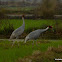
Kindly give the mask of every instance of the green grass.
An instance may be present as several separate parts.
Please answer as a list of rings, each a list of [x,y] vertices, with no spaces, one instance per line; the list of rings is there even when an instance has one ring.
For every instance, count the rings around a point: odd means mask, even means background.
[[[37,29],[43,29],[50,25],[51,26],[53,26],[54,32],[51,30],[45,32],[45,34],[41,35],[40,38],[41,38],[45,39],[43,38],[48,39],[62,39],[62,21],[60,20],[49,20],[45,19],[47,20],[43,19],[37,20],[29,19],[25,19],[25,28],[24,32],[21,36],[23,37],[21,38],[25,38],[26,35],[29,35],[27,34]],[[13,31],[14,30],[20,27],[23,23],[22,19],[9,19],[5,20],[2,20],[0,26],[0,34],[4,36],[2,37],[0,35],[0,38],[8,38],[10,37],[10,35]],[[13,29],[12,27],[13,25]],[[10,24],[10,25],[9,26],[9,24]],[[8,35],[8,36],[7,37],[7,35]]]
[[[33,28],[39,29],[37,28],[47,28],[45,27],[50,25],[54,27],[52,28],[55,28],[56,21],[54,20],[35,20],[29,19],[25,19],[25,30]],[[13,25],[15,29],[21,26],[23,22],[21,19],[10,19],[6,20],[2,20],[1,30],[2,29],[3,29],[6,24],[6,27],[8,27],[8,23],[13,24]],[[62,21],[58,20],[58,22],[57,20],[59,28],[61,28],[62,26]]]
[[[0,62],[14,62],[19,58],[25,58],[23,57],[28,56],[32,54],[33,52],[34,51],[39,50],[43,52],[45,52],[49,46],[59,47],[57,46],[60,45],[62,46],[62,40],[56,40],[58,41],[54,40],[56,41],[52,40],[51,43],[49,39],[49,41],[47,40],[41,40],[44,42],[38,43],[38,45],[37,47],[35,43],[32,49],[32,42],[27,42],[27,44],[25,44],[22,42],[19,43],[20,45],[19,49],[16,42],[13,48],[11,48],[11,42],[5,41],[0,41]]]

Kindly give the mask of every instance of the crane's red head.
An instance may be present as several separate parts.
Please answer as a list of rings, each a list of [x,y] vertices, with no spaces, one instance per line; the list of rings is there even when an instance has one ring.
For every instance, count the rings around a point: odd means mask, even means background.
[[[24,15],[21,16],[24,17]]]
[[[52,28],[52,26],[47,26],[50,28]]]

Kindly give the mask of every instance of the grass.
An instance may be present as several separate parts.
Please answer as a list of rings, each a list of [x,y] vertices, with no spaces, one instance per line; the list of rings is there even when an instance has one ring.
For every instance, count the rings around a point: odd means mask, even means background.
[[[32,43],[31,45],[32,41],[31,42],[27,42],[27,44],[22,43],[24,42],[19,42],[20,46],[19,49],[16,42],[13,48],[11,48],[11,42],[5,41],[0,41],[0,62],[17,62],[15,61],[19,58],[25,58],[23,57],[28,56],[32,54],[34,50],[35,51],[38,50],[42,52],[45,52],[46,51],[48,47],[53,46],[54,47],[58,47],[58,45],[61,45],[62,47],[62,40],[56,40],[58,41],[52,40],[51,43],[49,39],[49,41],[47,40],[43,40],[38,42],[39,48],[38,45],[37,47],[35,43],[32,49]]]
[[[55,28],[56,21],[54,20],[35,20],[29,19],[25,19],[25,30],[32,28],[46,28],[47,25],[48,26],[50,25],[54,27],[52,28]],[[3,29],[5,25],[8,27],[8,23],[13,24],[13,25],[15,29],[21,26],[23,22],[21,19],[9,19],[5,20],[2,20],[1,30],[2,29]],[[61,21],[62,23],[62,21],[59,20],[57,21],[59,25],[59,29],[60,28],[62,27]],[[45,26],[45,27],[44,27],[44,26]]]
[[[5,10],[5,13],[8,14],[15,14],[13,15],[18,14],[18,15],[21,14],[30,14],[31,13],[32,15],[32,11],[30,11],[34,9],[34,7],[22,7],[24,8],[20,7],[6,7],[2,10]]]
[[[45,38],[45,39],[62,39],[61,37],[62,37],[62,21],[61,20],[48,20],[47,19],[45,20],[45,19],[38,19],[38,20],[33,20],[33,19],[25,19],[25,30],[24,30],[24,33],[21,36],[22,38],[25,38],[26,35],[31,32],[37,29],[43,29],[50,25],[50,26],[53,26],[54,32],[51,30],[45,32],[45,34],[43,34],[43,36],[41,35],[40,38]],[[23,21],[21,19],[6,19],[6,20],[1,20],[1,23],[0,23],[0,35],[4,35],[4,37],[0,36],[0,38],[9,38],[10,37],[10,35],[13,32],[13,30],[17,29],[19,27],[23,24]],[[49,33],[47,34],[47,33]],[[9,28],[10,27],[10,28]],[[12,28],[13,27],[13,28]],[[5,34],[5,35],[4,35]],[[8,36],[7,36],[8,35]]]

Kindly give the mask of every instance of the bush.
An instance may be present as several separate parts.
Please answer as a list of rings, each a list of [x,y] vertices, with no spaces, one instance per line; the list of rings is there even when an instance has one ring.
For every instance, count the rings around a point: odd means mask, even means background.
[[[8,27],[6,26],[2,29],[4,30],[0,30],[0,35],[10,35],[14,30],[14,28],[12,24],[9,24]]]
[[[0,19],[2,19],[6,18],[6,14],[5,16],[6,12],[5,9],[0,9]]]
[[[5,25],[3,32],[4,30],[4,34],[7,34],[5,35],[10,34],[14,31],[14,28],[12,24],[8,24],[10,25],[7,27]]]
[[[62,46],[57,47],[59,48],[52,47],[48,48],[49,49],[45,52],[42,52],[38,50],[33,52],[34,53],[30,56],[27,56],[23,58],[19,58],[16,62],[55,62],[55,60],[53,59],[58,58],[62,58],[62,53],[61,55],[62,51]],[[59,53],[59,54],[58,55],[58,53]]]
[[[44,18],[49,18],[47,19],[52,18],[53,18],[54,13],[55,15],[55,11],[56,5],[57,5],[56,0],[55,1],[53,0],[42,0],[42,2],[39,6],[39,7],[34,10],[34,14],[37,16],[41,16],[39,17],[46,19]],[[36,11],[35,12],[35,10],[36,10]]]

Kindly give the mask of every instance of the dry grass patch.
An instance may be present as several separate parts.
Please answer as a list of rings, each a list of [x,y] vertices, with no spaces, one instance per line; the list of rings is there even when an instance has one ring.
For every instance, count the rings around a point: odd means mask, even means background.
[[[55,60],[53,59],[58,58],[62,58],[62,46],[57,47],[59,48],[53,47],[48,47],[47,51],[46,52],[42,52],[38,50],[33,52],[31,56],[24,57],[23,59],[21,58],[20,58],[15,62],[55,62]],[[58,60],[58,62],[59,62],[59,61]]]

